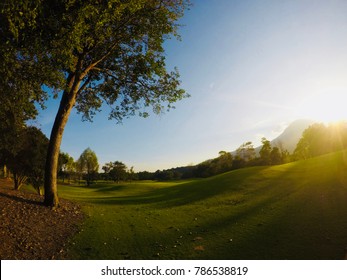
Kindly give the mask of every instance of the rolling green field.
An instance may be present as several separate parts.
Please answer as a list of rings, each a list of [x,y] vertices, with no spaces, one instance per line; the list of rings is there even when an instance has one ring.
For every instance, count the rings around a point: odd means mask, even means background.
[[[346,151],[283,165],[267,167],[256,167],[237,170],[206,179],[163,183],[150,181],[119,184],[96,184],[91,187],[71,186],[59,186],[59,193],[61,197],[78,201],[82,204],[87,217],[79,233],[68,244],[69,257],[73,259],[343,259],[345,255],[344,251],[347,246],[347,150]]]

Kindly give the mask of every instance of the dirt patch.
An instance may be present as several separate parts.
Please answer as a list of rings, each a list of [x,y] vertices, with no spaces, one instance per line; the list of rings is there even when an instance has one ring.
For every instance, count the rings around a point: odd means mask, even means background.
[[[0,259],[29,259],[33,260],[40,259],[66,259],[66,253],[65,246],[70,238],[77,232],[83,219],[83,213],[78,205],[69,201],[61,199],[59,208],[53,210],[42,205],[43,198],[38,195],[22,191],[16,191],[12,190],[12,183],[7,180],[0,179]]]

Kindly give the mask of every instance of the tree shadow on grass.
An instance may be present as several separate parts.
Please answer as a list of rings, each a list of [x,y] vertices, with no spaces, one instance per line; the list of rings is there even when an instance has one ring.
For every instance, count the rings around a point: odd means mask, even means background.
[[[193,252],[193,248],[189,251],[185,250],[174,256],[180,259],[317,259],[338,258],[344,241],[327,240],[327,231],[332,236],[343,236],[346,231],[340,227],[332,227],[334,219],[345,217],[340,213],[345,213],[345,207],[341,208],[338,217],[334,211],[332,216],[319,217],[325,211],[325,207],[318,211],[327,183],[331,184],[336,171],[331,169],[332,162],[322,162],[316,163],[317,167],[311,163],[300,162],[276,167],[263,167],[241,170],[198,181],[152,190],[142,194],[131,196],[116,196],[110,191],[110,197],[103,198],[91,197],[89,202],[97,204],[110,205],[142,205],[153,204],[157,209],[199,203],[197,206],[182,208],[182,211],[166,213],[165,217],[173,217],[177,212],[184,216],[171,222],[181,231],[176,235],[181,235],[186,238],[189,246],[193,246],[197,242],[190,237],[190,232],[201,238],[204,251]],[[243,203],[235,205],[228,205],[228,200],[235,195],[243,194],[247,198]],[[210,212],[204,200],[219,195],[212,205],[216,207]],[[186,222],[185,219],[192,220],[198,212],[199,219],[193,222]],[[346,186],[345,174],[340,186]],[[162,233],[152,241],[160,240]],[[328,252],[335,250],[334,255]],[[338,171],[344,170],[339,166]],[[331,168],[324,168],[327,164]],[[313,204],[309,203],[313,199]]]
[[[108,193],[106,192],[120,191],[126,188],[128,186],[124,185],[118,184],[120,185],[115,185],[105,186],[96,189],[95,192],[104,192]]]
[[[204,251],[200,257],[204,259],[327,259],[342,259],[346,238],[344,238],[347,228],[346,226],[336,226],[336,221],[342,218],[346,210],[347,206],[339,207],[325,215],[334,202],[325,208],[321,200],[323,191],[328,189],[329,193],[336,188],[331,182],[334,178],[335,170],[327,171],[327,180],[323,177],[322,163],[318,164],[318,169],[303,162],[286,166],[286,169],[277,168],[278,174],[272,174],[271,180],[253,190],[246,205],[237,206],[214,217],[199,226],[209,232],[214,231],[218,232],[223,231],[225,235],[230,230],[231,243],[227,238],[213,242],[213,246],[218,247],[218,252]],[[345,195],[347,188],[341,186]],[[321,176],[314,176],[319,170]],[[233,234],[234,231],[238,232],[234,238]],[[270,172],[276,171],[274,167]]]

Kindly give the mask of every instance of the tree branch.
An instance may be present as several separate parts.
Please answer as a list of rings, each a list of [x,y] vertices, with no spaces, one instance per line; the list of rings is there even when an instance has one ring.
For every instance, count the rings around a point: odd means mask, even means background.
[[[107,58],[117,46],[119,44],[119,40],[116,40],[116,42],[112,44],[110,48],[107,50],[105,55],[104,55],[99,59],[89,65],[82,74],[82,78],[86,76],[88,72],[101,62]],[[117,34],[122,28],[126,27],[129,22],[136,17],[136,14],[129,17],[115,30],[115,34]]]
[[[106,54],[101,57],[101,58],[96,61],[92,63],[83,71],[81,76],[84,77],[85,77],[86,74],[98,64],[108,57],[116,47],[118,44],[118,42],[115,42],[109,49],[106,53]]]
[[[80,94],[84,89],[85,91],[85,89],[92,79],[90,75],[87,79],[79,89],[77,92],[77,94]]]

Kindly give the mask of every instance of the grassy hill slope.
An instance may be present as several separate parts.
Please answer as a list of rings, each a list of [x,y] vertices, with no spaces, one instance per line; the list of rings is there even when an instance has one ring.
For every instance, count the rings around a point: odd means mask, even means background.
[[[256,167],[232,171],[212,178],[196,180],[165,183],[149,182],[139,182],[124,184],[103,184],[95,185],[91,188],[72,186],[60,186],[60,193],[62,197],[80,201],[88,216],[82,230],[70,244],[69,253],[71,258],[84,259],[340,259],[344,258],[344,250],[347,246],[347,150],[307,160],[278,166],[266,167]]]

